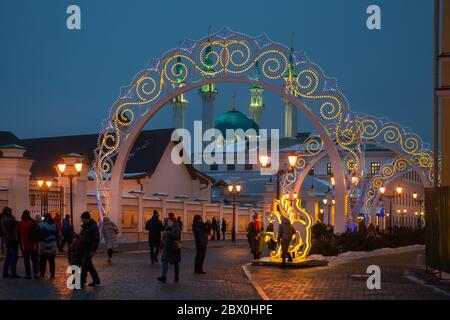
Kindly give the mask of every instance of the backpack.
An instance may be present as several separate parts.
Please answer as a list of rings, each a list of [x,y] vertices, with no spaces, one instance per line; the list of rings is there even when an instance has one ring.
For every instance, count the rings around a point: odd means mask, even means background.
[[[41,240],[42,238],[42,233],[38,224],[37,223],[33,223],[30,225],[29,234],[29,239],[34,242],[37,242]]]

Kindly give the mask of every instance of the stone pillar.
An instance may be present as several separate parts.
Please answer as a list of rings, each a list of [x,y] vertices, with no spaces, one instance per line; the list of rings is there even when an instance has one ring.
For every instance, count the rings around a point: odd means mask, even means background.
[[[305,208],[308,213],[313,217],[313,223],[315,223],[318,219],[318,213],[316,209],[316,204],[315,197],[316,193],[314,188],[311,188],[306,191],[307,199]]]
[[[29,209],[29,198],[30,170],[34,160],[24,158],[24,154],[26,149],[18,145],[11,144],[13,145],[7,145],[0,147],[0,186],[4,187],[8,189],[8,206],[13,210],[13,214],[19,219],[24,209]]]
[[[223,218],[223,205],[220,204],[219,207],[219,218],[221,222]]]
[[[184,198],[186,199],[183,199],[183,222],[182,220],[184,227],[184,231],[187,232],[188,210],[188,198]]]
[[[129,193],[134,195],[137,197],[138,213],[138,242],[140,239],[140,233],[143,232],[144,228],[143,222],[144,212],[144,201],[143,199],[145,194],[143,191],[138,190],[134,190],[129,192]]]

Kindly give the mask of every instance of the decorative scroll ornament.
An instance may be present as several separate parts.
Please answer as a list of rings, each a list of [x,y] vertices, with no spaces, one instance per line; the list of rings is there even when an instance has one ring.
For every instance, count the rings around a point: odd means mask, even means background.
[[[269,223],[273,223],[274,228],[274,232],[266,232],[266,241],[272,240],[278,243],[278,231],[283,219],[288,219],[294,230],[294,236],[289,247],[288,251],[291,255],[294,261],[301,261],[307,257],[311,248],[311,229],[313,222],[312,216],[301,207],[301,202],[299,198],[292,200],[289,199],[289,194],[285,194],[281,199],[282,200],[275,199],[273,207],[276,208],[273,212],[269,214],[267,218]],[[272,260],[277,261],[281,260],[281,245],[279,244],[276,250],[270,253]]]
[[[410,164],[408,160],[402,157],[398,156],[389,163],[383,165],[378,173],[372,177],[367,191],[365,195],[365,206],[370,208],[373,204],[373,201],[379,192],[379,188],[386,185],[386,182],[390,180],[399,174],[406,172],[410,168]]]
[[[288,172],[284,175],[281,183],[282,193],[292,193],[296,182],[301,175],[306,173],[303,172],[306,167],[308,162],[312,160],[323,151],[323,144],[322,139],[318,136],[313,136],[308,137],[305,141],[302,146],[302,150],[297,150],[296,154],[297,156],[297,161],[294,169]]]
[[[359,114],[357,118],[360,118],[363,126],[363,139],[370,141],[374,141],[381,145],[388,145],[395,150],[412,164],[413,163],[420,168],[424,168],[428,173],[427,175],[431,185],[433,181],[433,154],[428,144],[425,144],[420,137],[409,129],[403,127],[397,123],[388,120],[384,118],[377,118],[373,116],[365,114]]]

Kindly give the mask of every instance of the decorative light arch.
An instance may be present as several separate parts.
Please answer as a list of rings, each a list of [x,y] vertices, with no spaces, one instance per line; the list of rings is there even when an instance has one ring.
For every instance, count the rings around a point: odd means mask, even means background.
[[[357,134],[358,138],[352,139],[359,142],[352,147],[355,149],[362,145],[371,144],[385,148],[393,152],[397,156],[381,168],[380,173],[372,178],[367,189],[362,190],[361,204],[367,209],[374,213],[373,202],[379,198],[378,191],[380,181],[392,179],[392,176],[399,172],[404,174],[403,170],[410,168],[417,173],[424,187],[428,187],[432,185],[433,181],[433,157],[432,152],[428,144],[424,143],[418,135],[412,132],[409,128],[405,128],[397,123],[384,118],[380,118],[363,113],[353,116],[349,115],[345,122],[346,128],[358,128],[355,130],[351,129],[346,134]],[[285,176],[282,184],[286,191],[299,193],[304,180],[310,171],[318,161],[327,155],[327,151],[323,149],[323,145],[321,144],[320,137],[312,136],[305,141],[305,149],[297,152],[299,157],[297,164],[293,172]],[[349,156],[360,157],[361,169],[364,167],[364,150],[355,150]],[[334,128],[335,124],[331,124],[328,128],[330,132],[337,132]],[[350,185],[347,191],[350,194],[356,191]],[[346,160],[344,157],[343,162],[344,169],[346,166]],[[361,176],[366,176],[367,174],[362,173]],[[348,208],[349,213],[352,208]],[[351,157],[347,160],[353,160]]]
[[[335,80],[326,77],[320,67],[308,60],[303,52],[296,52],[281,44],[272,41],[265,35],[253,38],[244,34],[224,29],[199,41],[186,40],[177,48],[169,50],[159,59],[154,59],[149,62],[146,68],[137,74],[129,86],[121,89],[119,98],[114,104],[99,136],[94,165],[94,173],[97,184],[97,200],[101,215],[110,215],[113,220],[120,222],[122,193],[122,179],[129,152],[141,130],[154,114],[172,99],[181,94],[206,84],[228,82],[254,84],[260,85],[279,94],[296,106],[311,122],[319,134],[328,153],[335,171],[336,187],[336,209],[337,213],[335,229],[339,233],[345,230],[345,220],[347,205],[345,174],[341,165],[341,161],[336,145],[352,154],[351,146],[356,143],[357,133],[346,122],[349,116],[349,104],[341,92],[337,89]],[[252,76],[256,71],[262,75],[256,79]],[[332,131],[324,128],[332,125]]]

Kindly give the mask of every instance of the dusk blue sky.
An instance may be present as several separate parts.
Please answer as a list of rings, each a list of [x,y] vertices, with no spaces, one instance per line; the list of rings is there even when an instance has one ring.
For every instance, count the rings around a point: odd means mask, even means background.
[[[198,39],[206,35],[210,22],[214,33],[225,27],[255,36],[265,32],[274,41],[290,44],[290,34],[295,31],[295,49],[303,50],[311,60],[320,65],[327,75],[338,79],[338,85],[349,101],[352,110],[389,118],[411,128],[429,142],[432,136],[433,70],[433,2],[428,0],[346,0],[210,1],[185,1],[137,0],[117,1],[95,0],[0,0],[0,106],[1,110],[0,131],[11,131],[21,138],[94,133],[101,131],[100,122],[106,117],[122,86],[128,84],[135,74],[144,67],[150,58],[158,57],[187,37]],[[220,85],[216,112],[224,112],[230,108],[233,92],[237,92],[238,108],[246,114],[249,99],[248,88],[242,85]],[[283,110],[280,97],[268,92],[265,96],[266,111],[263,117],[263,128],[283,128]],[[71,4],[80,5],[82,14],[82,31],[69,31],[66,27],[66,7]],[[371,4],[380,5],[382,12],[382,30],[371,31],[366,28],[366,8]],[[171,109],[167,107],[147,126],[151,128],[165,128],[172,126]],[[200,100],[195,91],[188,94],[190,102],[187,124],[200,117]],[[299,130],[306,131],[310,129],[305,118],[300,115]]]

